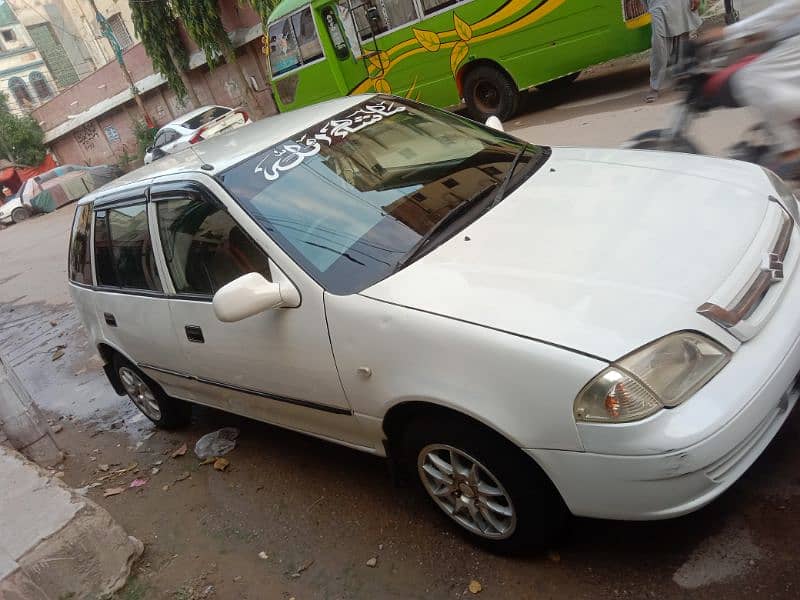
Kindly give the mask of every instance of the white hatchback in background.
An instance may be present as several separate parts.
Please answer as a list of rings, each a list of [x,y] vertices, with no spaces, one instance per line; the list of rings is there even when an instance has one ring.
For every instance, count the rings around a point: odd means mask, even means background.
[[[144,158],[144,163],[148,164],[168,154],[172,154],[200,142],[222,133],[251,123],[248,113],[241,109],[234,109],[222,106],[210,105],[194,110],[172,121],[163,127],[157,132],[153,145],[147,148]]]
[[[344,98],[277,116],[149,166],[84,199],[77,208],[69,259],[70,291],[113,386],[159,426],[174,427],[189,420],[191,403],[208,405],[303,432],[394,460],[407,469],[442,511],[475,539],[499,549],[545,539],[565,514],[622,519],[657,519],[681,515],[708,503],[736,481],[774,437],[796,403],[800,352],[800,234],[797,199],[775,175],[751,164],[681,154],[539,147],[449,113],[393,97]]]

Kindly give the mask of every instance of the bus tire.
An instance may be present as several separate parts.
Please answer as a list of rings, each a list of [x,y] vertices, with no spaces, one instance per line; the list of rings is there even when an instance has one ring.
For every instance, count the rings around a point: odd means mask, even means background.
[[[498,68],[488,65],[480,65],[468,72],[464,79],[463,87],[466,106],[470,117],[483,123],[491,116],[495,116],[502,121],[508,120],[516,113],[519,103],[519,92],[515,83],[507,74]]]

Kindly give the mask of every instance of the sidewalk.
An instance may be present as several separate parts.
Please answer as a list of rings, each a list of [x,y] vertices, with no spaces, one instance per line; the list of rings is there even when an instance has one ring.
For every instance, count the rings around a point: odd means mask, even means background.
[[[124,585],[132,564],[143,552],[142,543],[125,532],[103,508],[77,494],[48,472],[27,460],[17,452],[0,445],[0,578],[0,597],[4,600],[56,600],[106,597]]]

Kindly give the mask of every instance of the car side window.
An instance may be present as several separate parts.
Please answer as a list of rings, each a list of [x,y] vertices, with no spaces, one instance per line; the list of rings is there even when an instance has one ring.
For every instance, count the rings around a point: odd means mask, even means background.
[[[168,269],[177,293],[210,296],[223,286],[242,275],[253,272],[261,273],[266,279],[271,280],[267,257],[228,213],[220,207],[201,198],[196,197],[156,201],[160,237]]]
[[[166,137],[167,131],[161,131],[156,137],[154,142],[153,145],[154,147],[158,148],[162,146],[166,143]]]
[[[90,257],[90,234],[92,210],[90,205],[86,204],[77,207],[74,218],[70,244],[69,259],[69,279],[73,282],[88,285],[93,284]]]
[[[136,290],[162,292],[162,287],[155,260],[149,232],[146,203],[98,210],[95,217],[95,260],[98,285],[118,287]]]

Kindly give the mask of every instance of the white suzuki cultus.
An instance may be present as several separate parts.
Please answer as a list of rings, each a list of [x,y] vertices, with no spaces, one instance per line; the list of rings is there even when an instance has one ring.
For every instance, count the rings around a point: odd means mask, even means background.
[[[256,123],[145,167],[84,198],[77,207],[69,254],[70,289],[92,341],[103,358],[111,384],[160,427],[176,427],[188,421],[192,403],[212,406],[380,455],[406,467],[440,509],[474,538],[500,551],[543,540],[566,514],[618,519],[658,519],[681,515],[709,503],[741,476],[774,437],[795,404],[800,357],[800,301],[798,205],[790,190],[772,174],[750,164],[677,154],[540,147],[437,109],[387,96],[340,99]]]

